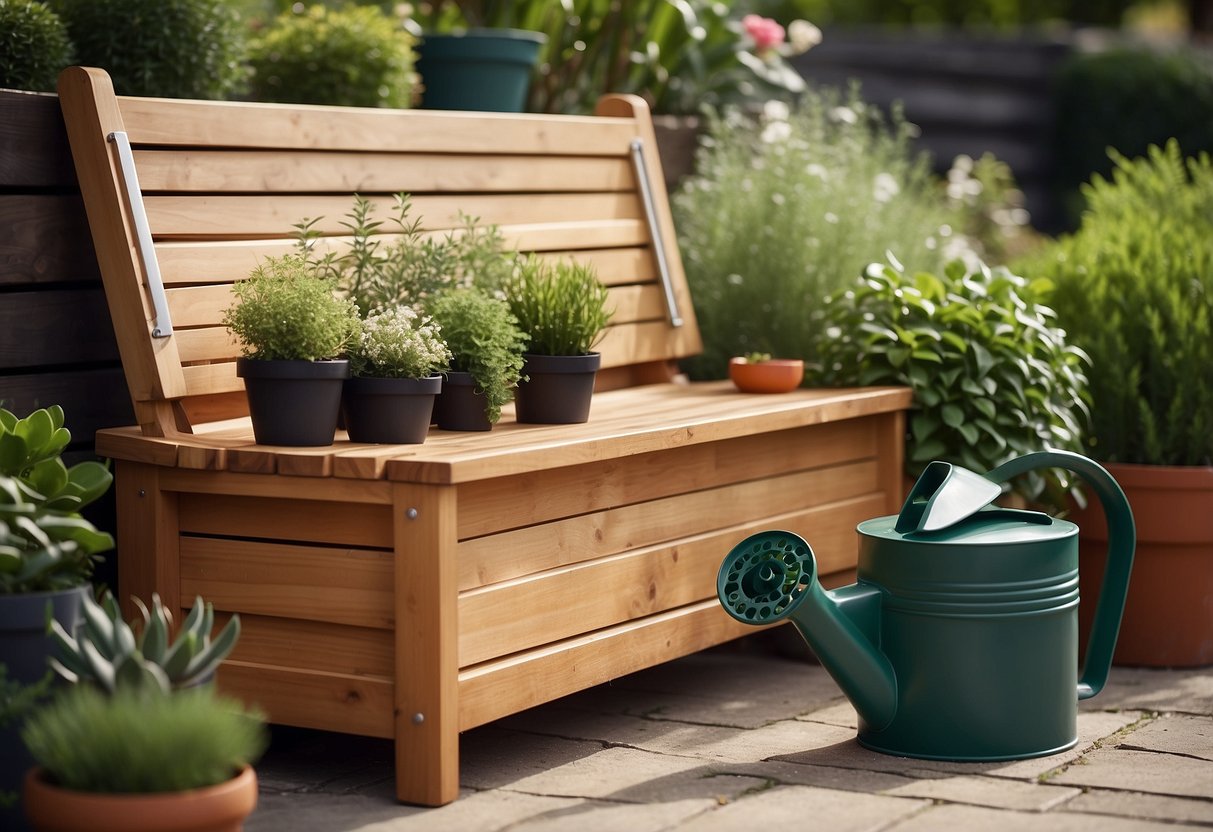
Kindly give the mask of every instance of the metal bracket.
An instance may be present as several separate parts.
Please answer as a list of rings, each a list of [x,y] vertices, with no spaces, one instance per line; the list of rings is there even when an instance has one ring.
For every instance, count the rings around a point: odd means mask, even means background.
[[[683,325],[683,319],[679,310],[666,255],[666,251],[644,154],[644,144],[640,138],[634,138],[630,144],[631,155],[647,221],[652,239],[669,320],[672,326],[679,327]]]
[[[137,177],[132,150],[127,133],[123,131],[114,131],[107,136],[107,140],[115,145],[118,153],[122,182],[131,212],[136,234],[136,246],[143,266],[155,313],[155,325],[151,332],[153,338],[165,338],[173,335],[173,330],[163,283]]]

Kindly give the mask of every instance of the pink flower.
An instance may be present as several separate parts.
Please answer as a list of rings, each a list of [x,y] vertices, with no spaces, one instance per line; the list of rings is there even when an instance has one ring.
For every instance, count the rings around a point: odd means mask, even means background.
[[[755,14],[746,14],[741,21],[745,31],[754,42],[756,52],[762,52],[777,47],[783,43],[785,38],[785,32],[784,27],[774,20]]]

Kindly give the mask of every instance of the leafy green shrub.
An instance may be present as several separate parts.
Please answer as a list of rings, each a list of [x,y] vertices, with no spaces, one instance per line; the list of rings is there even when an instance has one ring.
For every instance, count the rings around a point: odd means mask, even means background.
[[[523,362],[522,355],[526,342],[506,302],[480,289],[470,288],[446,292],[436,297],[428,308],[440,326],[452,355],[450,370],[471,373],[477,387],[486,396],[486,414],[491,424],[499,421],[501,407],[512,399],[513,391],[519,380]]]
[[[54,91],[59,71],[72,63],[73,49],[62,20],[46,3],[39,0],[0,0],[0,87],[21,90]]]
[[[277,258],[269,258],[247,278],[234,284],[235,304],[224,312],[223,323],[241,340],[244,357],[265,360],[323,360],[337,357],[346,349],[357,330],[360,320],[354,303],[335,295],[336,286],[332,280],[318,276],[302,254],[290,254]]]
[[[248,75],[244,63],[246,42],[245,29],[229,0],[61,0],[61,12],[82,64],[107,69],[119,94],[179,98],[221,99],[240,91]]]
[[[154,793],[200,788],[229,780],[241,766],[250,764],[262,753],[268,740],[259,715],[245,713],[238,701],[217,697],[209,685],[167,694],[120,686],[111,697],[89,685],[73,685],[29,718],[21,735],[37,763],[47,770],[57,785],[77,791],[105,793]]]
[[[440,327],[429,319],[423,319],[410,307],[397,307],[369,317],[364,321],[350,349],[351,371],[354,376],[421,379],[434,375],[448,366],[452,355],[443,340]]]
[[[924,160],[910,154],[910,128],[896,113],[887,121],[852,90],[849,95],[809,90],[796,113],[770,104],[759,119],[735,115],[713,119],[697,158],[697,173],[685,181],[673,200],[676,227],[704,344],[703,354],[685,365],[695,378],[724,377],[729,357],[761,350],[782,358],[815,359],[815,347],[822,339],[817,310],[828,295],[853,281],[866,265],[890,252],[912,269],[938,270],[945,261],[966,252],[969,243],[957,232],[961,215],[945,201]]]
[[[531,256],[523,261],[505,286],[506,300],[527,339],[527,352],[534,354],[571,356],[588,354],[603,334],[612,314],[605,309],[609,294],[606,287],[599,282],[593,266],[569,261],[554,262]]]
[[[300,10],[283,12],[252,46],[253,96],[259,100],[299,103],[377,107],[409,107],[415,92],[413,36],[397,21],[375,6],[354,6],[333,10],[318,4],[304,9],[296,4]]]
[[[1052,311],[1038,302],[1044,283],[1032,283],[1002,267],[970,269],[954,260],[939,277],[925,272],[911,273],[894,265],[873,264],[853,287],[832,297],[827,303],[819,363],[809,371],[813,382],[830,386],[909,385],[916,399],[910,420],[906,471],[916,478],[933,459],[953,462],[981,473],[1021,454],[1050,448],[1079,450],[1087,420],[1085,356],[1066,342],[1065,333],[1056,326]],[[1067,472],[1031,472],[1014,485],[1025,496],[1061,505],[1072,480]]]
[[[1059,190],[1076,223],[1081,209],[1080,185],[1097,173],[1107,178],[1114,168],[1107,149],[1111,148],[1128,157],[1143,156],[1150,145],[1162,145],[1170,138],[1176,138],[1189,154],[1213,150],[1213,70],[1208,59],[1192,51],[1166,53],[1124,48],[1101,53],[1074,55],[1058,72],[1055,83],[1055,150]]]
[[[1131,160],[1118,155],[1111,181],[1097,176],[1084,191],[1089,205],[1079,232],[1055,242],[1034,264],[1057,284],[1051,300],[1071,341],[1092,356],[1091,388],[1093,421],[1089,453],[1105,461],[1173,465],[1213,465],[1213,163],[1207,153],[1184,162],[1178,142],[1171,141],[1165,149],[1151,148],[1147,157]]]

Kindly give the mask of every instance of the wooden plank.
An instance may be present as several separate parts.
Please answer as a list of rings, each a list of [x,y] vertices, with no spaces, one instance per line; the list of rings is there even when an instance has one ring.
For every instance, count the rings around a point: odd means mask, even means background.
[[[119,461],[116,466],[114,490],[116,497],[118,523],[115,535],[120,542],[118,549],[118,597],[128,620],[138,615],[131,596],[149,603],[153,592],[157,593],[168,610],[179,610],[182,606],[179,565],[179,519],[177,494],[161,489],[159,478],[162,471],[160,467]]]
[[[238,612],[372,628],[391,628],[394,623],[392,584],[393,559],[391,551],[277,544],[260,541],[205,538],[187,535],[180,542],[181,593],[187,599],[199,594],[214,603],[217,609]]]
[[[242,148],[303,149],[320,148],[347,151],[473,153],[488,151],[496,153],[560,155],[625,155],[636,130],[634,120],[622,118],[552,116],[306,106],[255,103],[123,98],[117,100],[133,144]]]
[[[396,486],[393,507],[395,522],[396,667],[395,692],[396,794],[401,801],[433,806],[449,803],[459,795],[458,619],[456,605],[456,489],[449,487],[409,485]]]
[[[244,391],[243,381],[236,376],[236,366],[234,360],[229,362],[182,367],[181,372],[185,385],[184,396],[203,396]]]
[[[732,546],[750,534],[776,527],[803,535],[823,557],[825,570],[855,564],[857,554],[856,524],[879,513],[884,504],[884,494],[877,493],[790,513],[763,517],[726,529],[566,567],[463,593],[459,603],[460,631],[460,664],[465,666],[714,597],[717,577],[721,562]]]
[[[115,363],[119,358],[103,292],[98,288],[6,293],[0,306],[0,368],[27,368],[69,364]]]
[[[392,709],[393,687],[391,680],[373,676],[357,676],[247,663],[227,660],[218,673],[218,686],[223,693],[261,707],[273,723],[391,739],[393,718]]]
[[[356,676],[377,676],[389,681],[393,675],[394,639],[392,630],[356,627],[304,620],[295,620],[263,616],[241,612],[241,637],[230,658],[248,664],[288,665],[297,669]],[[230,616],[217,610],[215,627],[220,629]]]
[[[623,506],[612,507],[559,520],[461,541],[459,547],[459,589],[472,589],[538,572],[705,532],[730,527],[754,517],[778,515],[868,493],[877,490],[877,463],[869,460],[757,479]]]
[[[0,286],[38,285],[100,281],[100,275],[82,199],[78,194],[0,194],[0,245]]]
[[[440,192],[468,193],[497,192],[624,191],[636,187],[626,158],[582,156],[554,157],[477,154],[419,153],[406,155],[380,152],[184,150],[140,150],[134,153],[143,192],[337,193],[386,194],[405,192],[413,194]]]
[[[145,196],[144,203],[153,234],[157,240],[203,238],[218,239],[295,238],[295,225],[306,218],[318,218],[313,230],[328,234],[343,234],[347,230],[342,224],[351,204],[350,196],[290,196],[257,194],[245,196]],[[413,216],[423,219],[425,230],[443,230],[461,227],[460,214],[479,217],[481,223],[498,225],[633,219],[642,217],[640,201],[635,194],[605,193],[571,194],[478,194],[416,196],[413,200]],[[392,212],[393,198],[389,196],[369,197],[376,206],[376,213],[383,216]]]
[[[173,335],[182,363],[222,360],[233,360],[241,354],[241,342],[224,326],[209,326],[192,329],[176,329]]]
[[[393,545],[390,513],[380,506],[298,499],[256,498],[218,494],[181,494],[180,525],[183,534],[217,535],[353,547],[391,549]]]
[[[460,730],[465,730],[645,668],[755,632],[755,628],[729,618],[715,598],[689,606],[556,643],[463,670],[459,675]]]
[[[98,429],[131,424],[134,418],[121,367],[103,366],[93,369],[11,375],[0,375],[0,405],[23,415],[38,408],[58,404],[64,408],[67,428],[72,432],[74,442],[91,444]]]
[[[47,93],[0,90],[0,188],[75,189],[76,180],[57,96]]]
[[[353,503],[365,506],[391,506],[391,485],[383,482],[368,482],[349,480],[286,478],[264,475],[182,470],[168,470],[162,474],[163,487],[170,490],[199,494],[254,498],[286,498],[297,500],[329,502],[339,505]]]

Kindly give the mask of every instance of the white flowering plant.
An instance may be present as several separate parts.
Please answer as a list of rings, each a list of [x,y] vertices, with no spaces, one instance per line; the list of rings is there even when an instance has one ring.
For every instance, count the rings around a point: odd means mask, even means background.
[[[365,320],[350,350],[351,374],[360,377],[400,378],[420,379],[432,376],[446,369],[451,359],[451,353],[441,335],[440,326],[407,306],[397,306],[369,317]]]

